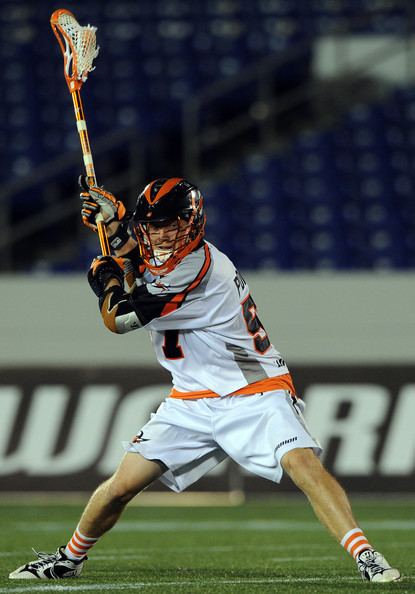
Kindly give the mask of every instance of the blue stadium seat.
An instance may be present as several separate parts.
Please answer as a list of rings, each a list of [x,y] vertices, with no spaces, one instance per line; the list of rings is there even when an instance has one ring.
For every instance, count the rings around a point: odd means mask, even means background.
[[[415,257],[415,210],[413,198],[415,191],[415,177],[411,166],[414,156],[407,140],[407,134],[413,112],[395,107],[403,100],[401,93],[387,100],[388,110],[381,104],[359,106],[351,111],[334,130],[302,134],[288,151],[271,155],[255,154],[245,160],[238,174],[229,184],[233,205],[240,204],[231,216],[234,229],[244,238],[242,243],[234,240],[233,253],[249,267],[272,267],[290,270],[299,269],[349,269],[413,268]],[[415,99],[415,93],[407,91],[404,99],[411,104]],[[255,227],[256,241],[252,239],[251,227]],[[391,113],[395,113],[394,124],[390,127]],[[227,194],[223,183],[220,194]],[[404,119],[396,124],[397,119],[403,114]],[[258,256],[257,261],[252,255],[252,249]]]
[[[412,203],[415,189],[415,87],[397,90],[375,105],[357,104],[332,131],[305,131],[282,153],[253,155],[242,162],[239,171],[228,180],[209,187],[207,203],[209,237],[228,251],[241,267],[294,269],[414,267],[415,215]],[[96,24],[101,52],[84,92],[88,128],[93,138],[116,127],[135,127],[140,134],[169,134],[180,120],[182,100],[216,79],[233,76],[263,56],[279,52],[322,31],[336,31],[339,27],[365,34],[407,32],[406,8],[394,3],[386,3],[374,11],[372,0],[347,1],[263,0],[244,2],[218,0],[196,3],[185,0],[122,0],[110,3],[85,0],[75,10],[80,22]],[[62,58],[49,26],[50,8],[46,3],[1,3],[0,26],[9,44],[1,46],[0,140],[8,149],[4,156],[3,181],[12,175],[23,178],[32,168],[79,145],[71,103],[62,74]],[[247,85],[242,93],[231,95],[217,108],[232,113],[252,103],[253,89]],[[292,68],[279,71],[280,82],[288,85],[306,77],[310,64],[306,57]],[[16,218],[29,198],[23,194],[14,208]],[[90,108],[99,101],[100,109]],[[45,197],[39,192],[40,204]]]

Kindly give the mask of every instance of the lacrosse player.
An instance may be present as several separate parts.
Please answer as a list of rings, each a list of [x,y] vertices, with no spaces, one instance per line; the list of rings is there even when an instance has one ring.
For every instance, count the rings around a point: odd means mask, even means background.
[[[319,520],[354,559],[363,579],[375,582],[397,581],[401,576],[369,542],[355,520],[347,496],[342,488],[320,463],[320,444],[312,437],[302,415],[304,403],[297,397],[289,370],[281,354],[275,349],[258,317],[255,304],[247,283],[226,255],[204,239],[205,219],[202,195],[196,186],[181,178],[156,179],[147,185],[138,198],[133,215],[128,215],[123,204],[107,191],[94,186],[81,194],[83,223],[95,230],[98,213],[104,218],[113,255],[96,257],[88,273],[88,281],[97,298],[104,323],[112,332],[121,334],[142,328],[149,331],[157,359],[172,375],[172,391],[151,418],[124,447],[126,452],[116,472],[93,493],[70,540],[53,554],[39,553],[37,560],[20,567],[9,575],[14,579],[56,579],[80,576],[90,548],[117,522],[127,502],[158,478],[176,492],[184,490],[228,456],[249,471],[277,483],[285,471],[308,498]],[[133,282],[125,283],[132,269],[134,273]]]

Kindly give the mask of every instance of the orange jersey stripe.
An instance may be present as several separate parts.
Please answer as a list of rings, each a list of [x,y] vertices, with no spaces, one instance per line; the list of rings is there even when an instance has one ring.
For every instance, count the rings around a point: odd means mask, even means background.
[[[229,394],[229,396],[242,395],[251,395],[260,392],[264,392],[276,390],[288,390],[291,394],[295,395],[295,391],[291,376],[290,374],[285,374],[278,376],[269,378],[252,383]],[[184,399],[215,398],[221,397],[217,393],[207,390],[185,392],[181,392],[173,388],[170,393],[169,396],[173,398]]]
[[[207,272],[210,266],[211,262],[211,258],[210,251],[206,243],[204,247],[205,255],[205,261],[201,269],[196,277],[184,291],[175,295],[164,307],[161,313],[161,317],[166,315],[178,309],[181,305],[189,292],[198,286],[203,279]]]

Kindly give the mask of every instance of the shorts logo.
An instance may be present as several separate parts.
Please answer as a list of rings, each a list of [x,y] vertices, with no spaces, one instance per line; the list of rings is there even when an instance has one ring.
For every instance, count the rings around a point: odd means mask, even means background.
[[[140,431],[137,435],[133,437],[132,442],[133,443],[140,443],[145,441],[149,441],[149,439],[143,438],[143,431]]]
[[[275,451],[276,451],[281,447],[283,446],[294,442],[297,441],[298,437],[297,436],[285,440],[281,442],[276,446]]]

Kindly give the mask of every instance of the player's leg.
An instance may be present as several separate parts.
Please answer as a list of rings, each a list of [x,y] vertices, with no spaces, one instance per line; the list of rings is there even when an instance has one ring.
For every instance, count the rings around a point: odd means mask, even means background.
[[[61,546],[53,556],[40,554],[40,559],[19,568],[8,576],[14,579],[55,579],[65,577],[77,577],[81,572],[86,553],[97,540],[115,524],[127,503],[138,493],[159,477],[168,486],[178,493],[197,480],[225,458],[226,454],[218,446],[211,433],[211,423],[208,415],[199,413],[204,405],[196,401],[191,404],[180,400],[168,399],[158,409],[148,422],[139,432],[137,439],[122,443],[127,452],[115,474],[101,485],[93,494],[82,515],[76,530],[67,545]],[[170,423],[174,418],[174,426]]]
[[[337,481],[323,466],[311,448],[296,448],[285,453],[281,460],[281,465],[294,482],[306,495],[320,521],[346,550],[353,556],[357,563],[363,579],[382,582],[396,581],[401,577],[398,570],[391,567],[380,553],[374,550],[355,520],[349,500],[344,490]]]
[[[328,473],[312,450],[307,448],[299,448],[288,451],[282,458],[281,463],[285,471],[308,498],[318,518],[327,528],[336,539],[340,541],[346,532],[357,527],[347,495],[338,482]]]
[[[100,485],[92,495],[81,517],[79,524],[67,545],[59,547],[55,554],[50,554],[39,553],[37,560],[20,567],[8,576],[12,579],[59,579],[79,576],[88,551],[104,533],[111,529],[119,518],[128,502],[138,493],[144,489],[163,474],[165,467],[161,462],[148,460],[139,454],[127,453],[123,458],[117,470],[113,476]]]
[[[148,460],[139,454],[133,453],[126,453],[114,475],[99,486],[92,495],[82,515],[78,526],[80,533],[96,539],[112,528],[119,518],[128,502],[136,495],[164,473],[165,467],[161,462]]]
[[[311,435],[302,414],[304,403],[293,398],[287,391],[278,391],[271,393],[259,394],[211,404],[218,410],[214,428],[216,438],[219,444],[228,455],[249,471],[279,483],[284,469],[309,499],[319,519],[342,545],[357,561],[362,577],[371,581],[390,581],[399,579],[399,572],[391,568],[384,558],[373,549],[362,531],[356,523],[347,495],[337,481],[328,473],[319,460],[318,456],[322,451],[318,443]]]

